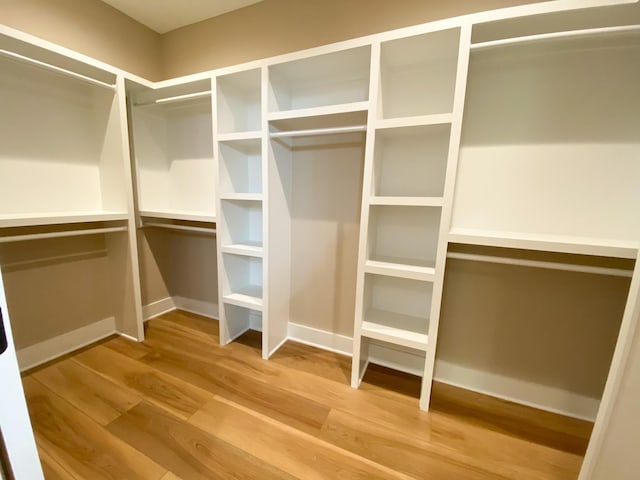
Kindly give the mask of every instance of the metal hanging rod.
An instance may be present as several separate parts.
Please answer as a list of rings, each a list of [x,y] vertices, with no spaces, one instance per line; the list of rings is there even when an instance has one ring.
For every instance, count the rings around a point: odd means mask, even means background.
[[[154,222],[144,222],[142,227],[162,228],[166,229],[191,232],[212,235],[216,235],[217,230],[213,228],[208,228],[183,225],[170,224]]]
[[[127,231],[126,225],[121,227],[112,227],[92,229],[84,229],[63,231],[42,233],[24,234],[0,237],[0,243],[7,243],[34,240],[69,237],[89,235],[102,234]]]
[[[354,125],[356,126],[334,127],[312,129],[298,130],[271,132],[270,134],[271,138],[276,138],[299,137],[310,136],[325,135],[347,133],[362,132],[366,131],[366,125]]]
[[[135,103],[134,106],[145,106],[149,105],[169,103],[178,102],[185,100],[201,98],[207,97],[211,95],[211,89],[206,91],[198,92],[168,97],[160,98],[145,102]]]
[[[518,37],[497,40],[471,44],[471,50],[477,50],[509,45],[526,43],[536,41],[557,39],[574,37],[595,35],[615,33],[624,33],[640,31],[640,25],[633,25],[629,26],[624,26],[597,28],[558,32],[540,34]]]
[[[9,51],[0,48],[0,53],[1,55],[34,65],[77,79],[102,87],[112,90],[116,90],[116,85],[101,81],[91,77],[87,76],[50,64],[25,56]]]
[[[625,277],[631,278],[633,272],[630,270],[593,266],[546,261],[521,259],[506,257],[451,252],[447,252],[447,258],[474,261],[478,262],[500,264],[520,266],[557,270],[570,271],[603,275]]]

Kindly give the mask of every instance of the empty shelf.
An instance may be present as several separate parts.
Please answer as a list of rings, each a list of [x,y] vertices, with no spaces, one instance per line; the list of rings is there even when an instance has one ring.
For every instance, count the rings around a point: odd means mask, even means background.
[[[453,116],[451,113],[445,113],[441,114],[437,114],[413,116],[378,120],[376,125],[376,129],[385,129],[432,125],[449,124],[452,122]]]
[[[242,141],[260,139],[262,135],[262,132],[258,130],[259,131],[251,131],[228,133],[220,133],[216,136],[219,142],[223,142]]]
[[[454,228],[449,232],[449,242],[476,245],[544,251],[566,253],[635,259],[640,247],[640,242],[636,241],[583,237],[578,237],[563,235],[538,234],[503,231],[494,231],[474,229]]]
[[[195,212],[171,210],[140,210],[139,214],[143,217],[147,217],[167,219],[174,220],[193,221],[215,223],[217,218],[213,215],[201,212]]]
[[[394,344],[425,351],[428,347],[428,319],[406,315],[375,309],[371,309],[367,311],[365,320],[362,324],[362,336],[387,342]]]
[[[273,121],[325,116],[330,115],[343,114],[355,112],[365,112],[365,118],[369,105],[369,101],[363,101],[361,102],[357,102],[342,104],[309,108],[289,110],[269,113],[267,117],[269,121]]]
[[[434,281],[435,277],[435,268],[432,266],[424,266],[425,262],[415,260],[414,263],[405,263],[412,261],[405,259],[399,259],[388,257],[378,260],[367,260],[365,263],[365,272],[375,274],[426,281]]]
[[[262,201],[264,196],[260,193],[220,193],[220,200],[231,200],[252,201]]]
[[[246,285],[239,291],[223,296],[223,300],[225,303],[255,310],[262,311],[262,287],[257,285]]]
[[[403,206],[419,206],[442,207],[444,201],[443,197],[426,197],[404,196],[372,196],[369,200],[369,205],[380,205]]]
[[[263,248],[261,243],[255,242],[250,242],[251,243],[225,245],[221,247],[222,252],[231,254],[248,256],[262,258],[263,256]]]
[[[0,214],[0,228],[52,225],[74,223],[79,223],[109,221],[126,220],[128,216],[127,212],[93,211],[82,211],[80,212],[62,212],[40,213],[4,214]]]

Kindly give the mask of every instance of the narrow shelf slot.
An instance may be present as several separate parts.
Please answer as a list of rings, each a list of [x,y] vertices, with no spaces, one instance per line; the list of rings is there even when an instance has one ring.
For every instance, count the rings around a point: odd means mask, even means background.
[[[217,140],[220,142],[232,142],[248,140],[258,140],[262,137],[262,133],[259,129],[255,131],[251,131],[232,133],[219,133],[217,136]]]
[[[219,142],[218,146],[219,154],[219,183],[221,195],[232,194],[260,194],[262,191],[262,150],[260,137],[255,139],[247,139]]]
[[[434,114],[386,119],[378,119],[376,123],[376,130],[382,131],[403,128],[426,126],[447,125],[451,124],[453,120],[453,116],[452,113],[442,113],[438,114]]]
[[[216,216],[202,212],[201,212],[170,210],[140,210],[139,213],[141,217],[155,218],[171,220],[191,221],[211,223],[216,223]]]
[[[369,86],[371,47],[368,45],[269,66],[269,91],[268,106],[269,112],[276,112],[342,104],[369,100]]]
[[[369,205],[376,205],[399,206],[414,206],[437,207],[442,207],[444,202],[443,197],[430,197],[398,196],[373,196],[369,198]]]
[[[235,134],[241,138],[245,135],[252,136],[261,129],[261,68],[249,70],[217,77],[217,129],[219,134],[225,134],[232,138]]]
[[[225,200],[248,201],[257,202],[261,202],[263,199],[263,195],[260,193],[220,193],[220,199]]]
[[[440,114],[453,111],[453,98],[455,89],[460,32],[459,27],[390,41],[382,43],[381,51],[380,108],[377,117],[386,119]]]
[[[430,309],[433,285],[428,282],[383,276],[367,273],[365,277],[365,293],[364,316],[362,326],[362,336],[422,350],[427,348]]]
[[[223,253],[222,258],[224,273],[221,279],[222,283],[223,301],[232,304],[243,307],[258,309],[262,308],[262,292],[263,276],[262,259],[257,257]]]
[[[435,264],[439,234],[441,209],[437,207],[397,206],[374,205],[370,208],[369,233],[368,237],[369,245],[369,260],[374,261],[386,262],[390,258],[394,259],[392,263],[407,265],[431,266]]]
[[[262,245],[263,236],[263,221],[262,202],[247,200],[221,200],[222,215],[220,221],[224,225],[220,229],[221,245]]]

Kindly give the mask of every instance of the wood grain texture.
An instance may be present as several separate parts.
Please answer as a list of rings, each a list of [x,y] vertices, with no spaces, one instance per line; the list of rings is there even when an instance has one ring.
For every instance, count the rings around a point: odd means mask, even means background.
[[[35,371],[24,378],[37,441],[50,478],[162,478],[166,480],[201,478],[260,478],[467,479],[560,480],[577,478],[591,424],[439,384],[434,387],[433,407],[429,413],[418,410],[419,378],[371,365],[359,391],[349,387],[349,358],[290,342],[284,345],[268,362],[261,359],[261,334],[250,331],[228,346],[220,347],[217,322],[185,312],[170,312],[146,323],[146,339],[142,344],[115,337]]]
[[[90,417],[99,424],[105,425],[115,419],[122,413],[130,409],[140,401],[141,397],[130,390],[108,380],[80,364],[70,359],[66,359],[34,373],[33,377]]]
[[[236,447],[158,408],[143,402],[110,424],[107,429],[116,436],[129,443],[166,468],[185,479],[204,480],[215,478],[234,479],[292,479],[293,477],[248,454],[246,449]]]
[[[26,396],[37,443],[44,449],[67,471],[72,472],[75,477],[85,479],[160,479],[167,471],[124,442],[116,438],[80,411],[59,397],[35,379],[27,377],[23,381]]]
[[[47,453],[45,449],[39,446],[38,450],[41,462],[45,480],[73,480],[77,478],[67,471],[52,457]]]

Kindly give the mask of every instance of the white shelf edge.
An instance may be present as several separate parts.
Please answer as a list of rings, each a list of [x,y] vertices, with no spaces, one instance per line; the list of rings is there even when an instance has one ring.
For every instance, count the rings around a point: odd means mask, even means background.
[[[474,229],[452,228],[447,238],[449,242],[475,245],[533,250],[577,254],[635,259],[640,248],[640,242],[599,238],[520,233],[503,231],[487,231]]]
[[[368,321],[362,321],[362,336],[390,343],[420,350],[426,351],[428,347],[428,335],[402,329],[387,326]]]
[[[224,303],[246,308],[259,311],[262,311],[263,304],[262,299],[254,296],[238,293],[231,293],[233,294],[224,295],[222,299]]]
[[[369,196],[369,205],[406,206],[415,206],[438,207],[442,207],[444,204],[444,197],[427,197],[379,196]]]
[[[84,212],[58,212],[44,213],[5,215],[0,215],[0,228],[38,226],[93,222],[127,220],[128,216],[128,212],[94,211],[88,211]]]
[[[640,25],[631,25],[629,26],[621,26],[574,30],[564,31],[509,38],[483,42],[470,45],[471,50],[480,50],[504,46],[536,42],[541,41],[552,40],[584,36],[591,36],[615,33],[625,33],[640,32]]]
[[[357,102],[342,104],[289,110],[274,112],[267,113],[267,120],[271,121],[310,117],[364,111],[369,110],[369,101],[360,101],[362,102]]]
[[[251,131],[228,133],[217,133],[217,140],[222,143],[227,142],[239,141],[254,140],[260,140],[262,136],[262,132],[259,130],[255,131]]]
[[[263,257],[263,248],[262,246],[243,244],[233,244],[229,245],[225,245],[221,247],[222,253],[240,255],[261,258]]]
[[[435,281],[435,268],[431,267],[426,267],[373,260],[367,260],[365,263],[364,272],[369,273],[424,281]]]
[[[193,221],[215,223],[216,221],[216,216],[198,212],[177,211],[167,210],[140,210],[139,215],[143,217],[148,217],[174,220]]]
[[[220,200],[245,201],[256,201],[263,202],[263,194],[257,193],[226,193],[224,194],[220,194]]]
[[[398,128],[402,128],[419,126],[440,125],[451,124],[453,120],[453,113],[443,113],[441,114],[436,114],[416,116],[381,119],[377,120],[375,128],[379,130]]]

